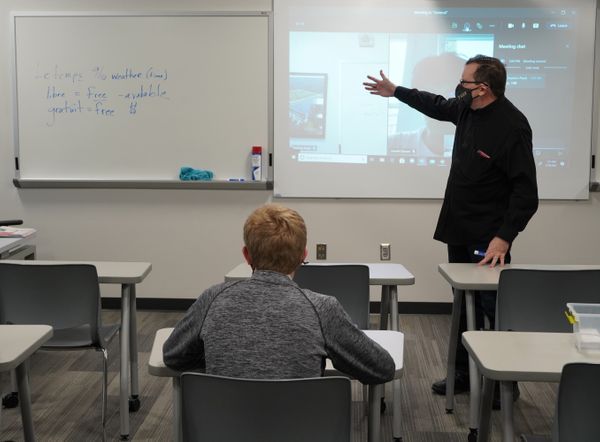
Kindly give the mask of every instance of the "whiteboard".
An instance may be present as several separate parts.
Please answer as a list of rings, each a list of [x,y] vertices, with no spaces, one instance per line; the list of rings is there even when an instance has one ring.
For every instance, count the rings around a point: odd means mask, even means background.
[[[250,177],[250,153],[253,145],[263,146],[263,171],[272,144],[271,73],[271,15],[267,12],[225,13],[191,14],[76,14],[14,13],[12,17],[14,45],[14,138],[16,157],[16,178],[22,180],[124,181],[178,180],[180,167],[185,166],[213,171],[217,180]],[[269,180],[268,173],[263,173],[263,181]]]

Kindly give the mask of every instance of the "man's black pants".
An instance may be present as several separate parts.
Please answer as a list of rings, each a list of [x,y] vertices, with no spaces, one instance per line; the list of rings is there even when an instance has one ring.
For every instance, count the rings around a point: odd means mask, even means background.
[[[484,315],[488,318],[492,330],[495,324],[496,291],[480,291],[475,293],[474,299],[475,303],[476,321],[476,329],[483,329]],[[462,245],[447,245],[449,263],[477,263],[483,259],[483,256],[474,255],[475,250],[485,252],[489,243],[484,244]],[[468,353],[460,338],[463,332],[467,330],[466,313],[466,303],[463,301],[461,311],[459,329],[459,336],[456,355],[456,360],[455,367],[457,372],[461,372],[468,376],[469,369],[468,364]],[[505,263],[511,263],[510,251],[505,257]]]

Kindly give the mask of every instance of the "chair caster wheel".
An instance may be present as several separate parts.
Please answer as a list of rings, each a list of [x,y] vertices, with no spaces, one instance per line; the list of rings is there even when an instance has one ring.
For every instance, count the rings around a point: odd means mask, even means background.
[[[393,440],[395,442],[402,442],[403,438],[402,440],[402,437],[394,437]]]
[[[468,438],[468,442],[477,442],[478,434],[478,430],[476,429],[471,428],[469,432]]]
[[[129,411],[132,412],[137,412],[140,408],[140,399],[136,396],[129,399]]]
[[[446,414],[453,414],[453,409],[446,409]]]
[[[387,407],[384,398],[381,398],[380,407],[380,413],[383,415]]]
[[[120,435],[120,439],[121,441],[125,441],[129,440],[129,435]]]
[[[14,408],[16,408],[19,404],[18,392],[11,392],[3,397],[2,400],[2,406],[7,409]]]

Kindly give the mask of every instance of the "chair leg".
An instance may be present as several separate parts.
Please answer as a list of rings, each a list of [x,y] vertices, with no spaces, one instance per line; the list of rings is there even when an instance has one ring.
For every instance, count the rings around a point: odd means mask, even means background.
[[[102,395],[102,441],[104,442],[106,439],[106,435],[105,428],[106,424],[107,406],[107,393],[108,361],[108,351],[104,348],[99,349],[103,355],[103,372]]]
[[[10,371],[11,381],[12,392],[17,392],[18,390],[16,375],[16,373],[14,369]]]

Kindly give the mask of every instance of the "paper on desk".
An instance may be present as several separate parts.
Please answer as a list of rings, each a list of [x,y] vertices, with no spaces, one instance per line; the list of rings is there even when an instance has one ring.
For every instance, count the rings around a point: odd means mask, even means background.
[[[0,226],[0,238],[22,238],[27,237],[37,232],[32,228],[19,228],[8,226]]]

